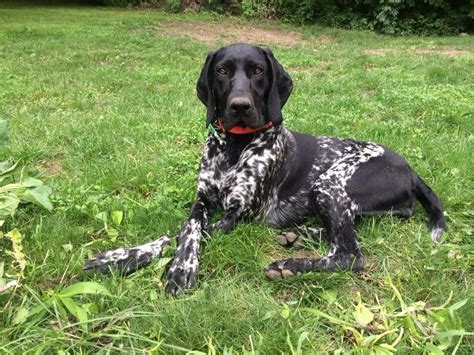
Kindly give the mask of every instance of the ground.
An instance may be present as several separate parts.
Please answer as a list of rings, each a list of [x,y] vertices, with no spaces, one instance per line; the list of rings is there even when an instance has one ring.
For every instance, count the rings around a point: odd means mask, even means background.
[[[96,7],[0,5],[0,118],[9,120],[11,141],[0,149],[1,157],[22,161],[26,172],[52,186],[54,209],[51,213],[27,204],[2,226],[4,231],[19,229],[27,265],[19,286],[0,295],[0,351],[5,352],[95,351],[128,352],[185,352],[191,350],[210,352],[310,353],[326,351],[390,352],[437,351],[472,353],[472,338],[461,330],[473,332],[472,260],[474,91],[474,42],[472,37],[394,37],[311,26],[296,27],[275,22],[253,22],[205,14],[172,15],[148,10],[124,10]],[[423,210],[418,207],[413,219],[362,218],[357,228],[367,268],[359,273],[320,273],[274,282],[265,279],[263,267],[274,259],[298,255],[324,255],[328,245],[311,243],[297,252],[280,247],[274,239],[275,231],[257,222],[240,224],[230,235],[218,235],[203,242],[199,280],[195,290],[177,299],[165,297],[162,277],[173,248],[161,260],[127,278],[82,273],[82,261],[99,251],[144,243],[162,235],[175,236],[193,200],[199,159],[206,134],[204,108],[195,96],[195,83],[208,50],[236,41],[268,45],[293,78],[295,89],[284,110],[285,124],[292,129],[317,135],[339,136],[382,143],[401,153],[440,197],[446,209],[449,232],[439,246],[431,243]],[[0,281],[13,271],[7,240],[0,240]]]

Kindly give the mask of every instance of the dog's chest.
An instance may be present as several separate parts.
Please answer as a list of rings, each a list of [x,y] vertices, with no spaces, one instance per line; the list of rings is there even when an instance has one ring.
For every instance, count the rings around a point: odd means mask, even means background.
[[[271,131],[255,138],[241,150],[236,152],[235,142],[231,141],[215,142],[210,138],[205,149],[199,177],[199,189],[208,195],[212,195],[225,210],[232,205],[238,204],[245,207],[244,214],[250,216],[258,215],[266,204],[274,188],[276,174],[284,155],[285,145],[284,137],[276,131],[273,135]]]

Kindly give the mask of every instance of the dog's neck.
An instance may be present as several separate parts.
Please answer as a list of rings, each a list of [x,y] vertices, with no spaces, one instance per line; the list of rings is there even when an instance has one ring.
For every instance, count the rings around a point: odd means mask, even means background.
[[[267,138],[264,139],[265,142],[269,141],[273,141],[281,132],[281,126],[278,125],[255,133],[247,134],[233,134],[228,132],[224,133],[220,133],[219,135],[224,143],[226,152],[227,158],[231,166],[238,162],[243,151],[247,149],[253,142],[257,140],[261,140],[264,134]],[[255,142],[257,145],[261,145],[259,143]]]
[[[251,134],[239,135],[235,134],[225,133],[226,151],[230,164],[233,165],[237,163],[242,153],[247,147],[255,138],[255,134]]]

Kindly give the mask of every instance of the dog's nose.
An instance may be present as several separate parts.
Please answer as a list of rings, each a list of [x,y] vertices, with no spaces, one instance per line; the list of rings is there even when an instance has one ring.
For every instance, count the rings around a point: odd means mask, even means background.
[[[248,111],[251,107],[251,102],[249,98],[243,97],[236,97],[232,99],[231,100],[229,104],[229,105],[232,110],[236,112],[244,112]]]

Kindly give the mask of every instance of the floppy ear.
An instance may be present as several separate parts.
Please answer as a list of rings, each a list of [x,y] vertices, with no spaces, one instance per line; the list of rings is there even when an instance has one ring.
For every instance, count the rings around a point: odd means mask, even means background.
[[[213,121],[216,107],[212,84],[213,84],[213,74],[212,70],[209,70],[215,54],[217,52],[209,52],[197,83],[196,90],[197,88],[197,96],[207,108],[206,128]]]
[[[269,78],[269,86],[266,95],[266,110],[267,118],[271,120],[275,124],[280,124],[282,121],[282,115],[281,110],[291,93],[293,87],[291,78],[281,65],[275,58],[271,50],[265,47],[264,51],[268,65],[270,69]]]

